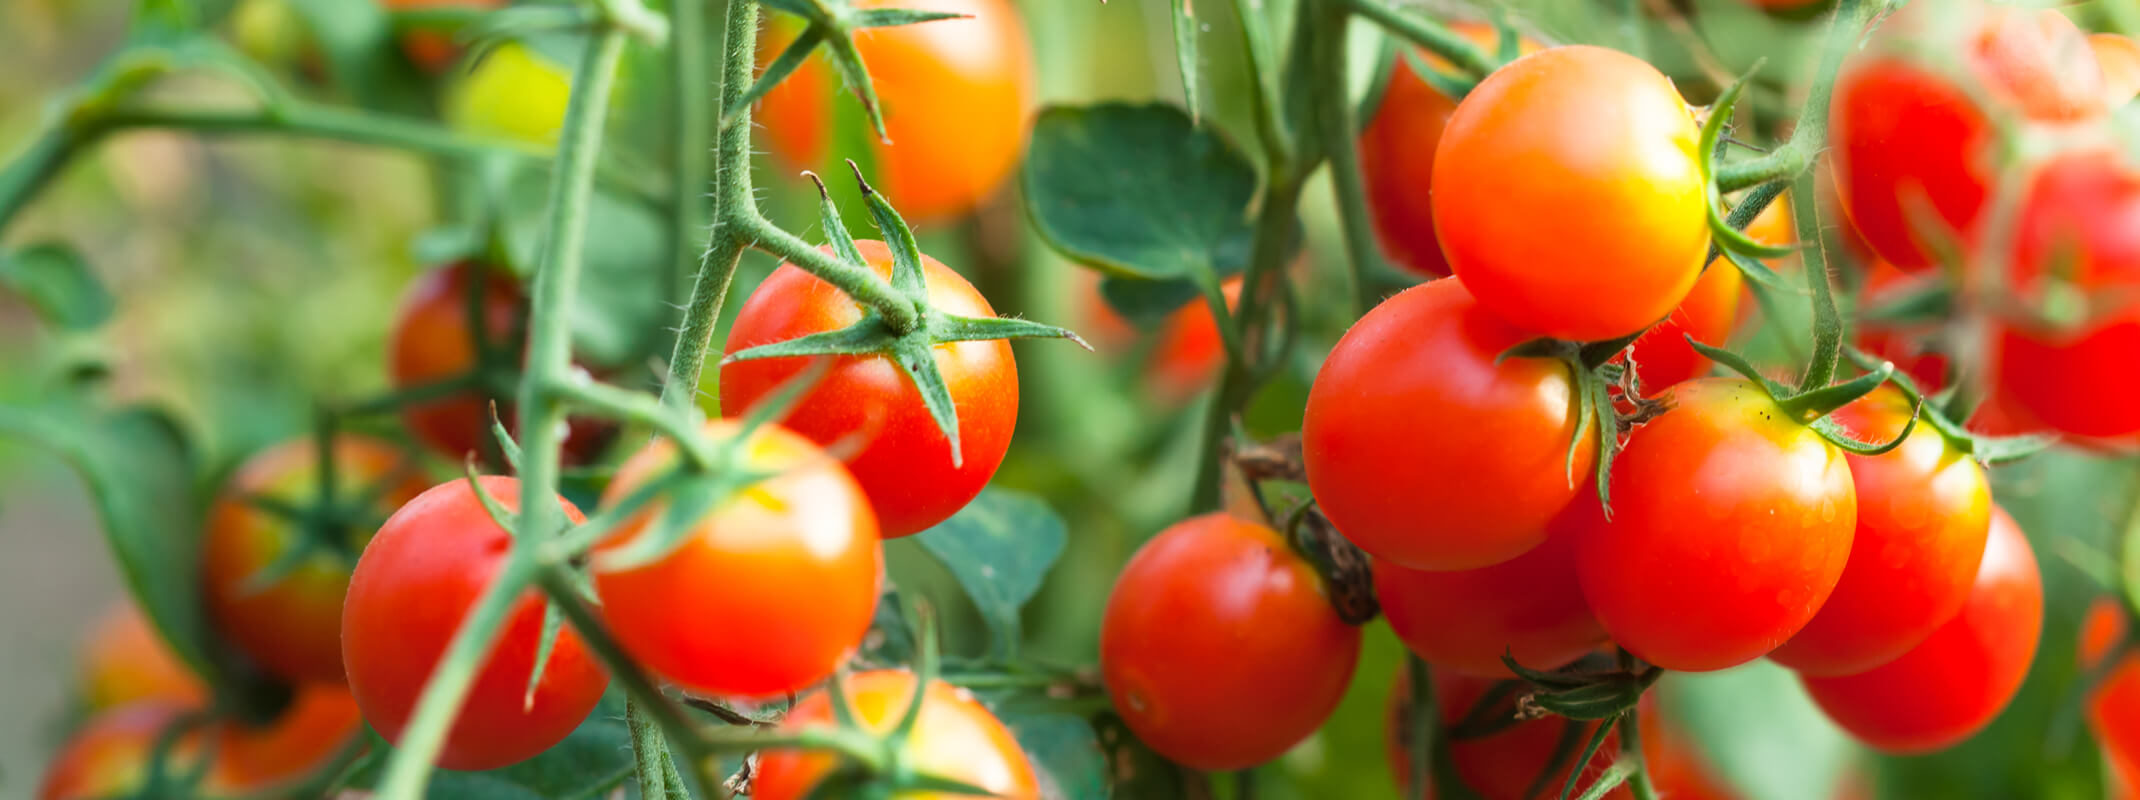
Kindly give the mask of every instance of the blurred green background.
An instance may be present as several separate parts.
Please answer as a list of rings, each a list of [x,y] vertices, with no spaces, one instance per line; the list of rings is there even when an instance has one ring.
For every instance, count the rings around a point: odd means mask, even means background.
[[[178,131],[118,135],[82,155],[6,232],[0,246],[55,239],[79,249],[119,302],[115,322],[94,334],[58,334],[38,324],[24,304],[0,294],[0,400],[23,397],[85,359],[107,364],[113,393],[174,407],[199,436],[208,463],[225,467],[266,443],[303,434],[315,403],[363,397],[386,388],[383,347],[395,298],[465,209],[440,197],[441,169],[423,158],[352,145],[262,138],[208,142]],[[1872,778],[1884,798],[2098,798],[2099,758],[2074,712],[2073,633],[2086,602],[2101,592],[2093,578],[2135,498],[2132,466],[2063,452],[1997,471],[1998,496],[2036,540],[2049,600],[2044,642],[2024,693],[1990,731],[1951,752],[1917,759],[1871,759],[1850,746],[1812,710],[1786,673],[1763,664],[1721,675],[1666,679],[1666,709],[1752,798],[1821,798],[1843,773]],[[1135,346],[1094,356],[1045,341],[1017,345],[1023,388],[1019,432],[996,485],[1039,492],[1070,522],[1070,548],[1028,613],[1029,653],[1067,663],[1091,663],[1101,606],[1115,571],[1141,541],[1183,514],[1194,464],[1195,404],[1158,404],[1138,384]],[[121,594],[96,522],[74,477],[56,460],[0,441],[0,798],[28,794],[68,712],[75,643],[87,622]],[[1165,5],[1155,0],[1022,0],[1044,103],[1180,98]],[[129,3],[122,0],[4,0],[0,19],[0,153],[17,153],[59,98],[123,38]],[[1091,282],[1032,238],[1011,187],[972,219],[922,230],[924,250],[974,279],[1001,312],[1079,327],[1091,324]],[[1383,758],[1383,704],[1402,652],[1384,624],[1374,622],[1352,693],[1325,731],[1264,773],[1261,798],[1394,798]],[[1734,74],[1767,57],[1768,103],[1782,109],[1812,34],[1804,23],[1766,18],[1729,0],[1693,3],[1710,64],[1673,45],[1674,29],[1653,19],[1639,28],[1654,58],[1700,101],[1705,70]],[[1298,362],[1257,399],[1249,423],[1260,434],[1293,429],[1317,361],[1349,320],[1339,316],[1347,290],[1326,183],[1307,198],[1306,324]],[[306,59],[306,30],[274,0],[245,0],[227,33],[309,98],[345,101]],[[1199,2],[1209,122],[1245,142],[1243,76],[1228,4]],[[1552,41],[1629,46],[1609,0],[1531,0],[1512,4],[1515,21]],[[756,173],[771,218],[810,239],[819,233],[806,183],[768,161]],[[911,547],[891,546],[895,577],[953,610],[952,648],[977,642],[939,568]],[[628,108],[616,116],[618,165],[657,163],[659,151]],[[234,103],[228,86],[178,79],[158,94],[183,102]],[[2098,30],[2136,14],[2130,0],[2067,9]],[[646,352],[664,353],[672,309],[662,304],[643,319]],[[730,310],[772,264],[749,255]],[[659,242],[618,242],[616,249],[656,254],[623,267],[659,270]],[[626,75],[623,101],[645,111],[658,97]],[[633,364],[623,374],[645,386],[652,373]]]

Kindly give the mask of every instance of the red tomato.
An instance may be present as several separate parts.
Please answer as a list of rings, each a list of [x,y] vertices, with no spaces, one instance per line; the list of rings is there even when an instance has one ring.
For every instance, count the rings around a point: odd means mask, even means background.
[[[463,262],[431,270],[414,281],[401,299],[389,347],[389,373],[396,388],[407,389],[464,376],[477,367],[477,331],[471,320],[467,296],[469,280],[480,280],[481,335],[487,345],[506,351],[515,365],[521,362],[526,298],[511,277],[477,263]],[[472,389],[403,408],[403,417],[413,435],[441,455],[457,461],[474,452],[494,461],[499,450],[493,434],[492,402],[509,428],[516,428],[510,398],[495,397],[488,391]],[[615,434],[615,426],[601,420],[575,419],[564,443],[566,463],[585,463],[593,460]]]
[[[1708,266],[1679,307],[1641,336],[1631,348],[1645,392],[1652,392],[1708,373],[1711,362],[1695,350],[1685,339],[1689,335],[1706,345],[1723,346],[1741,318],[1741,297],[1745,292],[1743,276],[1737,268],[1721,258]],[[1789,195],[1780,196],[1748,225],[1744,232],[1757,241],[1768,244],[1787,245],[1795,241],[1788,208]]]
[[[1742,796],[1727,783],[1706,760],[1698,745],[1662,711],[1642,715],[1642,748],[1646,768],[1653,787],[1659,797],[1675,800],[1741,800]]]
[[[1449,754],[1459,781],[1483,800],[1531,800],[1530,789],[1546,768],[1569,725],[1583,725],[1581,744],[1587,744],[1594,723],[1578,722],[1554,715],[1516,723],[1486,736],[1453,739]],[[1443,733],[1469,716],[1497,681],[1436,671],[1433,681]],[[1387,757],[1400,788],[1408,787],[1412,767],[1405,726],[1410,702],[1410,686],[1405,674],[1399,673],[1389,704]],[[1576,796],[1589,787],[1613,763],[1619,750],[1618,731],[1608,734],[1598,752],[1583,766]],[[1557,797],[1568,778],[1570,765],[1564,763],[1544,784],[1546,797]],[[1515,700],[1525,692],[1521,689],[1497,702],[1497,714],[1517,715]],[[1629,800],[1634,795],[1624,783],[1603,795],[1608,800]],[[1639,712],[1646,723],[1654,714],[1645,700]],[[1579,750],[1568,757],[1570,763],[1581,754]]]
[[[92,627],[82,644],[80,660],[82,694],[90,711],[99,711],[141,701],[161,701],[187,708],[204,707],[208,691],[198,675],[175,654],[165,640],[130,599],[113,604]]]
[[[2111,798],[2128,798],[2134,795],[2133,786],[2140,781],[2140,656],[2127,649],[2119,654],[2119,663],[2092,690],[2086,701],[2088,725],[2100,744],[2117,790],[2110,793]],[[2126,635],[2127,612],[2116,598],[2102,598],[2092,605],[2084,621],[2080,644],[2080,665],[2085,670],[2095,670],[2114,644]]]
[[[1770,657],[1806,675],[1852,675],[1892,661],[1927,638],[1962,608],[1970,593],[1988,537],[1992,504],[1989,485],[1981,467],[1928,425],[1919,424],[1900,448],[1880,456],[1847,456],[1858,502],[1857,521],[1849,561],[1834,591],[1811,622]],[[1862,439],[1887,442],[1904,431],[1913,410],[1899,390],[1885,388],[1836,412],[1834,418]]]
[[[2140,92],[2140,40],[2114,33],[2097,33],[2089,35],[2088,42],[2103,75],[2104,101],[2110,109],[2115,109],[2133,100]]]
[[[1522,328],[1563,339],[1600,340],[1630,334],[1667,316],[1694,286],[1709,245],[1705,188],[1695,122],[1670,80],[1643,61],[1616,51],[1581,45],[1552,48],[1518,59],[1484,79],[1453,112],[1436,151],[1431,195],[1435,230],[1448,261],[1482,305]],[[1612,209],[1612,213],[1569,213],[1569,209]],[[1541,235],[1540,220],[1553,220],[1550,235]]]
[[[1171,313],[1153,334],[1156,340],[1144,354],[1143,374],[1148,388],[1161,404],[1174,407],[1185,403],[1212,383],[1227,358],[1218,325],[1208,303],[1198,298]],[[1110,307],[1099,292],[1099,276],[1085,271],[1081,280],[1084,324],[1079,331],[1101,352],[1112,357],[1139,351],[1137,330]],[[1237,304],[1242,280],[1236,276],[1221,283],[1221,289],[1230,309]]]
[[[1272,529],[1214,512],[1179,522],[1144,544],[1125,567],[1108,599],[1100,640],[1101,669],[1115,708],[1138,737],[1167,758],[1203,770],[1240,769],[1272,760],[1314,732],[1333,711],[1350,683],[1360,644],[1360,630],[1339,620],[1327,599],[1321,577]]]
[[[2083,151],[2052,160],[2039,173],[2020,225],[2011,289],[2024,302],[2039,302],[2056,276],[2087,295],[2097,307],[2078,325],[2060,328],[2018,320],[2003,326],[1998,345],[1999,388],[2031,417],[2060,432],[2079,437],[2110,439],[2140,435],[2140,407],[2126,399],[2135,387],[2128,371],[2112,367],[2140,358],[2140,304],[2130,297],[2140,285],[2140,173],[2108,151]]]
[[[1856,229],[1880,256],[1909,271],[1931,265],[1936,249],[1928,246],[1950,237],[1958,244],[1973,241],[1995,172],[1991,152],[1997,135],[1987,114],[2013,115],[2038,123],[2073,122],[2101,117],[2102,77],[2076,27],[2054,9],[1969,8],[1970,19],[1958,25],[1945,5],[1938,11],[1921,11],[1912,6],[1881,26],[1872,45],[1845,64],[1832,101],[1830,140],[1835,143],[1836,170],[1845,208]],[[1967,52],[1970,63],[1968,79],[1995,102],[1995,108],[1980,108],[1955,77],[1909,55],[1914,51]],[[1937,219],[1919,221],[1917,208]],[[1925,222],[1945,227],[1923,230]]]
[[[214,756],[222,785],[235,792],[256,793],[308,779],[354,745],[362,731],[361,713],[348,688],[338,685],[316,684],[299,688],[290,705],[273,722],[253,727],[225,721],[208,729],[215,742]]]
[[[860,641],[872,620],[879,593],[882,557],[875,519],[860,488],[839,462],[799,435],[771,424],[758,429],[743,447],[741,468],[771,474],[702,516],[676,550],[658,560],[626,570],[605,568],[601,555],[628,546],[670,510],[666,501],[654,501],[618,526],[597,551],[595,587],[612,632],[639,661],[678,684],[719,696],[765,697],[799,691],[824,679]],[[677,458],[674,443],[662,438],[627,460],[603,495],[603,503],[610,506],[669,473]],[[704,430],[710,442],[734,439],[740,427],[731,420],[711,421]],[[700,617],[721,619],[720,626],[695,623]]]
[[[207,796],[249,796],[265,793],[315,775],[357,740],[362,721],[347,689],[339,686],[317,684],[303,687],[278,719],[254,728],[227,721],[209,722],[178,733],[164,767],[167,779],[175,780],[192,769],[202,770],[197,790]],[[151,699],[102,711],[72,736],[49,765],[37,796],[41,800],[86,800],[129,795],[144,789],[157,744],[194,707]],[[203,737],[212,739],[213,747],[203,748]],[[199,761],[205,755],[213,760],[204,766]]]
[[[1308,484],[1321,509],[1347,538],[1378,558],[1415,569],[1472,569],[1505,562],[1545,540],[1547,523],[1585,487],[1595,447],[1587,436],[1578,443],[1573,465],[1567,457],[1576,422],[1569,368],[1552,360],[1500,357],[1503,351],[1537,336],[1510,326],[1474,302],[1459,279],[1442,279],[1405,290],[1379,304],[1349,330],[1323,364],[1308,397],[1302,435]]]
[[[1578,571],[1585,597],[1615,642],[1647,662],[1674,671],[1720,670],[1767,654],[1799,631],[1823,605],[1844,570],[1858,513],[1851,472],[1841,452],[1781,410],[1759,386],[1740,378],[1710,378],[1681,383],[1662,395],[1671,409],[1633,432],[1612,471],[1612,515],[1602,515],[1593,494],[1579,501]]]
[[[1555,669],[1605,644],[1606,634],[1590,611],[1576,580],[1574,544],[1571,532],[1555,531],[1543,544],[1507,562],[1472,570],[1438,572],[1411,570],[1376,558],[1374,565],[1376,591],[1383,613],[1394,631],[1411,651],[1438,667],[1480,677],[1510,677],[1501,655],[1508,653],[1524,666],[1537,669]]]
[[[1382,246],[1396,264],[1426,277],[1447,276],[1451,270],[1434,233],[1430,193],[1434,154],[1456,102],[1418,76],[1410,64],[1400,59],[1394,64],[1379,105],[1357,142],[1371,218]],[[1450,28],[1490,52],[1498,47],[1498,35],[1492,26],[1460,20],[1450,24]],[[1446,61],[1421,51],[1422,60],[1436,68],[1449,69]],[[1519,46],[1525,54],[1539,50],[1538,43],[1524,39]]]
[[[2043,600],[2041,578],[2028,539],[2003,509],[1995,509],[1989,539],[1970,596],[1962,611],[1921,644],[1895,660],[1861,674],[1837,677],[1802,677],[1807,690],[1828,716],[1858,739],[1880,751],[1899,754],[1931,752],[1949,747],[1975,734],[2001,712],[2019,688],[2035,653],[2042,624]]]
[[[255,586],[255,578],[314,535],[294,522],[247,504],[245,497],[259,496],[302,507],[316,502],[317,458],[311,438],[291,440],[253,456],[232,477],[211,509],[202,545],[203,585],[209,617],[223,634],[267,671],[291,681],[343,681],[341,642],[334,622],[340,618],[354,554],[361,550],[374,522],[423,490],[423,481],[399,449],[379,440],[344,434],[334,442],[339,498],[349,499],[377,493],[371,510],[377,517],[328,534],[339,538],[313,551],[298,567],[272,583]]]
[[[940,344],[934,353],[956,409],[964,463],[954,466],[950,444],[924,405],[911,380],[883,355],[845,356],[782,419],[784,425],[825,447],[858,436],[864,444],[844,460],[874,507],[884,537],[911,535],[943,521],[971,501],[992,477],[1007,450],[1017,417],[1018,389],[1015,361],[1008,341],[994,340]],[[791,265],[783,265],[759,285],[740,310],[727,339],[726,353],[845,327],[862,318],[862,308],[838,289]],[[810,366],[810,358],[792,357],[735,362],[721,367],[721,406],[725,415],[740,416],[755,403]],[[926,255],[922,258],[930,303],[944,312],[972,317],[996,316],[986,300],[962,276]],[[869,266],[888,278],[892,268],[890,251],[882,242],[865,240],[856,243]]]
[[[368,723],[390,742],[398,742],[425,685],[469,611],[507,562],[512,536],[492,520],[464,478],[431,487],[395,513],[367,546],[350,582],[341,628],[349,685]],[[609,679],[570,626],[561,629],[530,704],[527,691],[542,631],[545,599],[532,587],[517,597],[446,739],[436,764],[451,770],[493,769],[524,761],[562,740],[589,714],[602,695]],[[519,509],[520,485],[516,478],[484,475],[476,480],[509,512]],[[558,498],[572,522],[585,521],[577,508]]]
[[[158,737],[185,715],[184,707],[152,701],[110,709],[91,719],[85,726],[73,734],[47,767],[37,793],[38,800],[94,800],[139,792],[148,777],[148,770]],[[175,745],[166,764],[167,774],[180,773],[198,764],[197,736],[187,736]],[[204,784],[215,780],[214,774],[203,775]]]
[[[1041,795],[1034,769],[1007,727],[968,692],[941,681],[933,681],[923,695],[921,711],[904,749],[902,765],[915,771],[968,783],[1007,800],[1039,800]],[[893,729],[915,696],[916,675],[904,670],[879,670],[852,675],[843,685],[857,721],[866,729],[880,733]],[[839,765],[832,753],[772,750],[760,754],[752,785],[752,800],[797,800],[811,796],[816,784]],[[829,696],[821,691],[800,701],[781,724],[786,732],[831,727],[836,721]],[[900,798],[950,797],[939,793],[901,793]]]
[[[425,70],[434,73],[443,72],[459,54],[459,49],[448,37],[432,32],[411,32],[402,41],[403,48],[410,60]],[[448,7],[462,7],[491,9],[503,6],[506,0],[381,0],[381,4],[390,11]]]
[[[868,157],[881,181],[878,186],[911,223],[928,223],[964,216],[1007,181],[1023,153],[1028,115],[1037,90],[1026,32],[1014,4],[1006,0],[860,0],[858,8],[892,7],[958,13],[971,17],[860,31],[855,46],[869,71],[883,109],[888,139],[873,143]],[[768,133],[762,140],[788,166],[826,171],[828,155],[859,159],[860,154],[837,151],[846,143],[826,141],[838,115],[831,103],[856,103],[827,65],[813,58],[764,96],[758,105],[758,120]],[[801,31],[781,18],[760,38],[759,64],[769,64]]]

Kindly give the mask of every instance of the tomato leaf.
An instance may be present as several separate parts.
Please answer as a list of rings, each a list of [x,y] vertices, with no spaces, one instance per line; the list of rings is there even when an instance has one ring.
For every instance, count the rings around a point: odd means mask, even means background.
[[[1787,669],[1763,660],[1722,672],[1674,674],[1664,685],[1663,711],[1686,730],[1686,738],[1745,800],[1792,800],[1835,796],[1853,749],[1844,734],[1819,711]],[[1790,752],[1791,758],[1776,758],[1776,754]]]
[[[1092,725],[1082,718],[1061,712],[1026,713],[1006,708],[998,712],[1040,774],[1041,796],[1047,800],[1081,800],[1109,797],[1107,763]]]
[[[1059,106],[1042,110],[1035,124],[1022,178],[1027,211],[1041,237],[1065,256],[1115,275],[1153,279],[1197,278],[1214,281],[1228,240],[1248,238],[1247,209],[1256,192],[1257,176],[1253,166],[1232,143],[1211,128],[1198,128],[1183,109],[1171,105],[1110,103],[1083,107]]]
[[[48,323],[64,329],[85,330],[100,326],[111,316],[114,299],[76,251],[61,244],[40,243],[10,253],[0,254],[0,285],[24,298]]]
[[[1045,575],[1063,551],[1067,539],[1065,522],[1038,497],[1010,491],[989,489],[948,520],[918,534],[914,537],[953,574],[991,631],[991,655],[1005,662],[1014,657],[1021,637],[1020,609],[1038,590]]]

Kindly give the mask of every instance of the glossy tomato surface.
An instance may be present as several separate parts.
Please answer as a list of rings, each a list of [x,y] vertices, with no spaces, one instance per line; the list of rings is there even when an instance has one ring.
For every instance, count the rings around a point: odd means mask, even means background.
[[[1431,197],[1436,234],[1453,269],[1485,307],[1520,327],[1559,339],[1600,340],[1631,334],[1665,317],[1684,299],[1698,277],[1710,240],[1696,124],[1670,80],[1642,60],[1604,48],[1576,45],[1543,50],[1510,63],[1480,82],[1452,114],[1436,151]],[[1570,209],[1611,209],[1611,213],[1569,213]]]
[[[1311,734],[1331,713],[1349,685],[1360,646],[1360,630],[1339,620],[1314,569],[1272,529],[1215,512],[1181,521],[1147,542],[1123,569],[1108,599],[1100,639],[1100,666],[1115,708],[1138,737],[1170,760],[1205,770],[1239,769],[1272,760]]]
[[[350,687],[368,723],[390,742],[398,742],[424,687],[465,618],[508,560],[512,537],[491,519],[465,478],[434,486],[399,509],[371,541],[353,574],[340,628]],[[542,633],[544,598],[530,587],[515,600],[492,648],[486,655],[436,763],[443,768],[463,770],[495,769],[528,759],[562,740],[589,714],[603,693],[609,678],[570,626],[560,630],[530,704],[528,689]],[[520,508],[520,481],[505,476],[483,476],[476,480],[509,512]],[[576,508],[558,497],[573,522],[584,520]]]
[[[1889,662],[1919,644],[1962,609],[1974,582],[1989,533],[1992,499],[1984,470],[1927,424],[1918,424],[1900,448],[1879,456],[1847,455],[1857,500],[1857,521],[1849,560],[1834,591],[1812,621],[1770,658],[1807,675],[1849,675]],[[1834,418],[1863,441],[1886,442],[1903,433],[1915,411],[1899,390],[1884,388],[1836,412]]]
[[[920,772],[967,783],[1006,800],[1039,800],[1041,795],[1035,770],[1007,727],[968,692],[941,681],[933,681],[922,696],[920,714],[903,753],[904,764]],[[916,675],[904,670],[878,670],[850,676],[843,685],[858,722],[869,731],[883,732],[894,728],[915,697]],[[839,763],[828,753],[773,750],[759,755],[751,797],[755,800],[804,800]],[[781,724],[785,731],[832,727],[836,720],[828,694],[820,691],[801,700]],[[894,795],[900,800],[951,800],[959,794],[911,792]]]
[[[2125,640],[2128,636],[2130,612],[2118,598],[2107,597],[2097,600],[2090,608],[2084,620],[2079,650],[2079,663],[2085,674],[2096,674],[2104,658],[2113,657],[2118,660],[2089,692],[2085,707],[2089,727],[2100,745],[2115,782],[2124,791],[2111,793],[2110,797],[2132,797],[2131,788],[2140,784],[2140,657]]]
[[[1570,476],[1589,472],[1594,447],[1588,437],[1578,441],[1572,465],[1568,454],[1576,423],[1573,387],[1567,365],[1550,359],[1500,358],[1502,353],[1537,336],[1511,326],[1476,303],[1458,278],[1448,278],[1413,287],[1384,301],[1354,325],[1336,345],[1315,379],[1306,406],[1302,437],[1308,484],[1321,510],[1348,539],[1379,559],[1415,569],[1477,569],[1514,558],[1545,541],[1548,522],[1584,488]]]
[[[644,564],[615,566],[611,560],[627,551],[671,509],[670,500],[655,500],[621,523],[598,549],[594,576],[604,618],[629,652],[654,671],[683,686],[718,696],[767,697],[800,691],[826,678],[859,642],[872,621],[879,594],[882,557],[875,519],[860,488],[841,464],[802,436],[768,423],[743,442],[739,467],[772,476],[743,488],[698,519],[673,551]],[[662,438],[627,460],[603,496],[604,506],[613,506],[669,472],[677,460],[674,444]],[[707,424],[706,439],[725,443],[739,435],[739,423],[723,420]]]
[[[315,684],[299,688],[291,702],[276,719],[261,725],[246,725],[231,721],[218,722],[205,731],[213,740],[219,782],[235,793],[268,792],[279,787],[286,789],[315,775],[357,744],[364,729],[360,711],[349,689],[339,685]]]
[[[1527,668],[1551,670],[1570,662],[1606,643],[1606,634],[1591,612],[1576,580],[1574,532],[1559,530],[1534,549],[1501,564],[1470,570],[1448,571],[1411,570],[1377,558],[1374,565],[1375,592],[1391,628],[1412,652],[1439,668],[1482,677],[1511,677],[1502,659],[1505,652]]]
[[[80,652],[80,683],[83,699],[92,712],[143,701],[160,701],[187,708],[201,708],[207,701],[207,687],[190,666],[186,665],[130,599],[112,604],[86,633]]]
[[[289,441],[252,456],[229,480],[211,509],[202,546],[202,577],[208,612],[219,631],[264,669],[286,680],[340,682],[344,674],[338,625],[353,562],[377,522],[424,489],[425,482],[399,449],[381,440],[343,434],[333,444],[339,498],[375,497],[367,519],[353,519],[341,530],[308,531],[297,522],[255,506],[247,498],[262,497],[302,509],[318,502],[317,452],[310,438]],[[268,570],[282,564],[299,547],[310,551],[277,580]]]
[[[926,224],[966,215],[1007,181],[1023,153],[1029,112],[1036,98],[1036,80],[1026,31],[1015,4],[1009,0],[861,0],[858,9],[897,8],[964,14],[967,18],[864,30],[856,35],[857,50],[869,69],[883,112],[888,140],[868,135],[870,153],[848,152],[847,143],[828,140],[842,115],[863,119],[859,108],[835,108],[858,103],[827,64],[814,57],[766,95],[758,104],[757,120],[765,129],[761,140],[788,166],[831,174],[843,157],[875,165],[878,187],[910,223]],[[759,64],[768,64],[801,33],[799,26],[777,22],[760,41]]]
[[[1971,593],[1961,612],[1921,644],[1891,662],[1859,674],[1836,677],[1803,677],[1806,688],[1827,715],[1859,740],[1880,751],[1901,754],[1932,752],[1957,744],[1984,728],[2004,709],[2025,678],[2038,645],[2043,615],[2043,591],[2038,565],[2026,536],[2003,510],[1995,509],[1989,538]]]
[[[1742,297],[1745,293],[1745,280],[1739,269],[1721,258],[1708,264],[1692,289],[1675,310],[1636,340],[1630,351],[1645,393],[1652,393],[1707,373],[1711,363],[1688,343],[1688,337],[1710,346],[1723,347],[1741,318]],[[1788,206],[1789,196],[1780,196],[1748,225],[1744,233],[1763,244],[1787,245],[1794,241]]]
[[[955,342],[935,346],[935,358],[956,409],[964,460],[954,464],[952,449],[909,378],[884,355],[840,356],[827,374],[780,420],[782,425],[826,447],[839,443],[853,452],[844,459],[874,507],[882,534],[888,538],[914,534],[946,519],[978,495],[1002,461],[1015,426],[1018,404],[1017,371],[1011,348],[1005,340]],[[838,289],[791,265],[783,265],[759,286],[741,308],[727,338],[726,353],[845,327],[862,318],[863,309]],[[723,414],[740,417],[763,398],[810,366],[810,358],[788,357],[727,363],[719,373]],[[962,276],[926,255],[922,259],[930,303],[943,312],[972,317],[995,317],[991,306]],[[881,241],[856,242],[865,259],[882,277],[891,275],[891,252]]]
[[[1648,663],[1675,671],[1719,670],[1765,655],[1797,633],[1820,609],[1841,576],[1850,551],[1858,507],[1850,470],[1841,452],[1783,412],[1761,387],[1740,378],[1707,378],[1680,384],[1661,396],[1671,408],[1633,432],[1612,470],[1612,513],[1608,520],[1590,494],[1579,502],[1578,572],[1585,596],[1614,641]]]

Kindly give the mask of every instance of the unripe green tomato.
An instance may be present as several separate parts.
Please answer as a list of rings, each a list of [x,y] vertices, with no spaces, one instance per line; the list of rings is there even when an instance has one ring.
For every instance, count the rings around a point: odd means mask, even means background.
[[[506,43],[489,52],[448,89],[444,113],[447,123],[457,130],[473,135],[506,138],[549,147],[556,143],[563,123],[570,94],[571,74],[569,69],[518,43]]]

